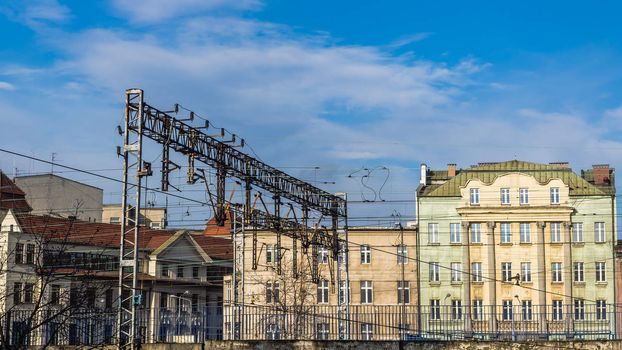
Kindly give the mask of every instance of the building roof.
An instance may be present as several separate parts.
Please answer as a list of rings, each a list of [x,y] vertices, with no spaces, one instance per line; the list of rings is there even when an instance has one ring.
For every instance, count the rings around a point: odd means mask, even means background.
[[[430,185],[422,186],[419,191],[419,196],[426,197],[459,197],[461,188],[471,179],[477,179],[487,184],[492,184],[499,176],[509,173],[520,173],[532,176],[541,184],[545,184],[554,179],[560,179],[568,186],[570,196],[609,195],[615,194],[615,188],[613,178],[613,170],[611,168],[610,183],[602,185],[594,184],[592,170],[582,171],[582,177],[576,174],[564,164],[546,164],[534,163],[516,160],[506,162],[492,163],[481,163],[466,169],[456,170],[456,176],[449,178],[446,170],[438,171],[428,170],[428,178]]]
[[[195,241],[204,251],[211,258],[215,260],[233,260],[232,247],[232,240],[224,238],[215,237],[207,236],[199,234],[192,234],[191,236]]]
[[[218,226],[215,218],[213,217],[209,219],[203,232],[204,236],[228,236],[231,234],[232,222],[230,219],[231,217],[231,213],[226,211],[225,217],[225,221],[223,226]]]
[[[17,176],[13,179],[16,181],[27,181],[32,179],[43,178],[56,178],[64,181],[68,181],[76,184],[79,185],[92,188],[100,191],[104,191],[101,188],[74,180],[67,178],[51,173],[44,173],[46,174],[27,175],[21,176]]]
[[[25,199],[25,194],[4,172],[0,171],[0,209],[13,209],[21,212],[25,211],[30,212],[32,209]]]

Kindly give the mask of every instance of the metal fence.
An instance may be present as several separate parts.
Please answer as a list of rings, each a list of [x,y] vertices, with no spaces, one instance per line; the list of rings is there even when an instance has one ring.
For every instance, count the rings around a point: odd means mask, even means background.
[[[600,339],[618,339],[621,335],[616,333],[616,320],[622,320],[622,305],[553,305],[541,306],[527,304],[521,305],[478,306],[467,309],[462,306],[434,306],[394,305],[387,306],[355,305],[349,306],[349,313],[340,317],[336,306],[311,305],[285,308],[276,306],[242,306],[226,308],[224,319],[225,339],[256,340],[338,340],[342,339],[361,340],[461,340],[465,339],[526,341],[531,340]]]
[[[247,305],[239,306],[225,305],[223,314],[223,307],[196,308],[192,311],[184,309],[141,309],[137,320],[142,343],[197,343],[214,339],[265,340],[338,340],[342,339],[359,340],[459,340],[463,339],[523,341],[534,340],[591,339],[618,339],[622,336],[616,330],[616,320],[622,320],[622,305],[557,305],[544,306],[518,305],[479,306],[468,309],[461,306],[443,306],[387,305],[383,306],[365,305],[350,305],[348,314],[339,314],[337,306],[313,305],[290,307]],[[12,310],[1,317],[1,336],[13,346],[28,345],[86,345],[113,344],[117,342],[117,313],[113,310],[72,310],[70,315],[57,314],[52,310],[34,312],[30,310]]]

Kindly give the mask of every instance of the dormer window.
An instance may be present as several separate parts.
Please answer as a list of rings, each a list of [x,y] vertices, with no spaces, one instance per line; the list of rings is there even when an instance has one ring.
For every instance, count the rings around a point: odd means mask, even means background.
[[[520,188],[519,190],[519,194],[520,204],[523,205],[529,204],[529,192],[527,188]]]
[[[560,204],[560,193],[559,188],[555,187],[554,188],[550,188],[550,192],[551,204]]]
[[[480,200],[479,193],[479,188],[471,188],[470,191],[470,204],[473,205],[479,205],[479,198]]]

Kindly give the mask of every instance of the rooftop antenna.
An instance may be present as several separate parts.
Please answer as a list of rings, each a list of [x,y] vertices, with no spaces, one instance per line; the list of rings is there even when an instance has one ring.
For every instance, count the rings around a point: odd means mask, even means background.
[[[57,153],[53,152],[52,151],[51,158],[51,174],[53,174],[54,170],[54,161],[55,163]]]

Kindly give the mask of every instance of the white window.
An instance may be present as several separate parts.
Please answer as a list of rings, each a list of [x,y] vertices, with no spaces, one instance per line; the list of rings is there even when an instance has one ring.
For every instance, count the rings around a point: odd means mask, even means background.
[[[531,263],[529,262],[524,262],[522,263],[521,264],[521,282],[532,282],[531,273]]]
[[[431,299],[430,302],[430,319],[433,320],[439,320],[441,319],[440,306],[440,300],[438,299]]]
[[[562,242],[561,229],[561,223],[557,222],[558,223],[552,223],[550,224],[551,242],[554,243],[560,243]]]
[[[560,204],[560,193],[559,188],[553,187],[554,188],[550,188],[550,194],[551,204]]]
[[[361,281],[361,289],[360,293],[361,297],[360,299],[361,304],[369,304],[373,303],[373,288],[372,281]]]
[[[346,292],[346,281],[340,281],[339,286],[339,299],[343,305],[347,302],[350,302],[350,298],[351,294],[350,292],[350,288],[348,287]]]
[[[596,270],[596,282],[606,282],[606,263],[604,262],[596,262],[595,267],[596,267],[595,272]]]
[[[398,245],[397,250],[397,263],[400,264],[407,264],[408,262],[408,247],[405,245]]]
[[[504,262],[502,263],[501,264],[502,280],[503,282],[507,282],[511,281],[512,275],[512,269],[511,265],[513,265],[509,262]]]
[[[462,305],[461,300],[452,300],[452,319],[455,320],[461,320],[462,318]]]
[[[481,224],[479,223],[472,223],[470,228],[471,232],[471,243],[481,243]]]
[[[318,246],[317,250],[318,258],[318,263],[321,264],[327,264],[328,262],[328,251],[326,247],[322,246]]]
[[[109,219],[109,223],[112,224],[120,224],[121,222],[120,217],[110,217]]]
[[[563,281],[562,264],[561,262],[553,262],[552,265],[552,282],[561,282]]]
[[[525,321],[530,321],[533,319],[532,306],[532,301],[530,300],[523,300],[522,303],[522,319]]]
[[[472,316],[474,320],[482,320],[484,319],[483,300],[479,299],[475,299],[474,301],[473,299],[473,305]]]
[[[362,340],[369,341],[373,339],[373,325],[369,323],[362,323],[361,326],[361,332]]]
[[[481,282],[482,280],[482,263],[480,262],[476,262],[472,263],[472,281],[475,282]]]
[[[584,320],[585,318],[585,304],[584,300],[580,299],[575,299],[574,302],[574,316],[575,320]]]
[[[371,262],[371,247],[368,245],[361,245],[360,248],[361,264],[370,264]]]
[[[509,223],[501,223],[501,229],[500,227],[501,237],[501,243],[511,243],[511,224]]]
[[[429,281],[432,282],[439,282],[440,280],[440,267],[438,262],[433,262],[429,263]]]
[[[519,191],[519,203],[522,205],[528,204],[529,202],[529,192],[527,188],[520,188]]]
[[[605,223],[603,222],[595,222],[594,226],[595,242],[605,242]]]
[[[584,242],[583,233],[583,223],[573,223],[572,228],[573,238],[573,242],[580,243],[580,242]]]
[[[266,263],[269,264],[273,263],[275,260],[275,256],[274,254],[275,250],[275,246],[271,244],[267,244],[269,245],[266,245]]]
[[[597,300],[596,303],[596,319],[599,320],[606,320],[607,318],[606,313],[607,315],[606,306],[606,301],[604,300]]]
[[[504,321],[508,321],[513,319],[513,309],[512,300],[503,300],[502,305],[502,318]]]
[[[320,280],[317,286],[317,303],[321,304],[328,303],[329,301],[329,291],[328,280],[324,279]]]
[[[479,188],[471,188],[470,191],[470,204],[473,205],[479,205]]]
[[[531,242],[531,238],[530,225],[529,223],[521,223],[520,226],[520,242],[523,243],[529,243]]]
[[[321,340],[329,340],[330,335],[330,331],[329,324],[327,323],[317,323],[316,326],[316,339]]]
[[[500,193],[501,200],[501,204],[506,205],[510,204],[510,189],[508,188],[501,188]]]
[[[554,320],[558,321],[563,319],[562,300],[553,300],[553,306],[552,304],[553,310],[552,311],[553,320]]]
[[[428,243],[431,244],[435,244],[439,243],[439,230],[438,223],[429,223],[428,226]]]
[[[398,304],[409,304],[410,302],[410,290],[409,281],[398,281],[397,284],[397,294]]]
[[[584,282],[584,263],[582,262],[574,262],[573,267],[573,278],[574,282]]]
[[[266,284],[266,303],[269,304],[274,303],[278,303],[279,301],[279,282],[277,281],[268,281]]]
[[[454,262],[452,263],[451,264],[451,282],[456,283],[462,282],[462,264],[460,263]]]
[[[451,223],[450,226],[450,243],[461,243],[461,225],[458,223]]]

